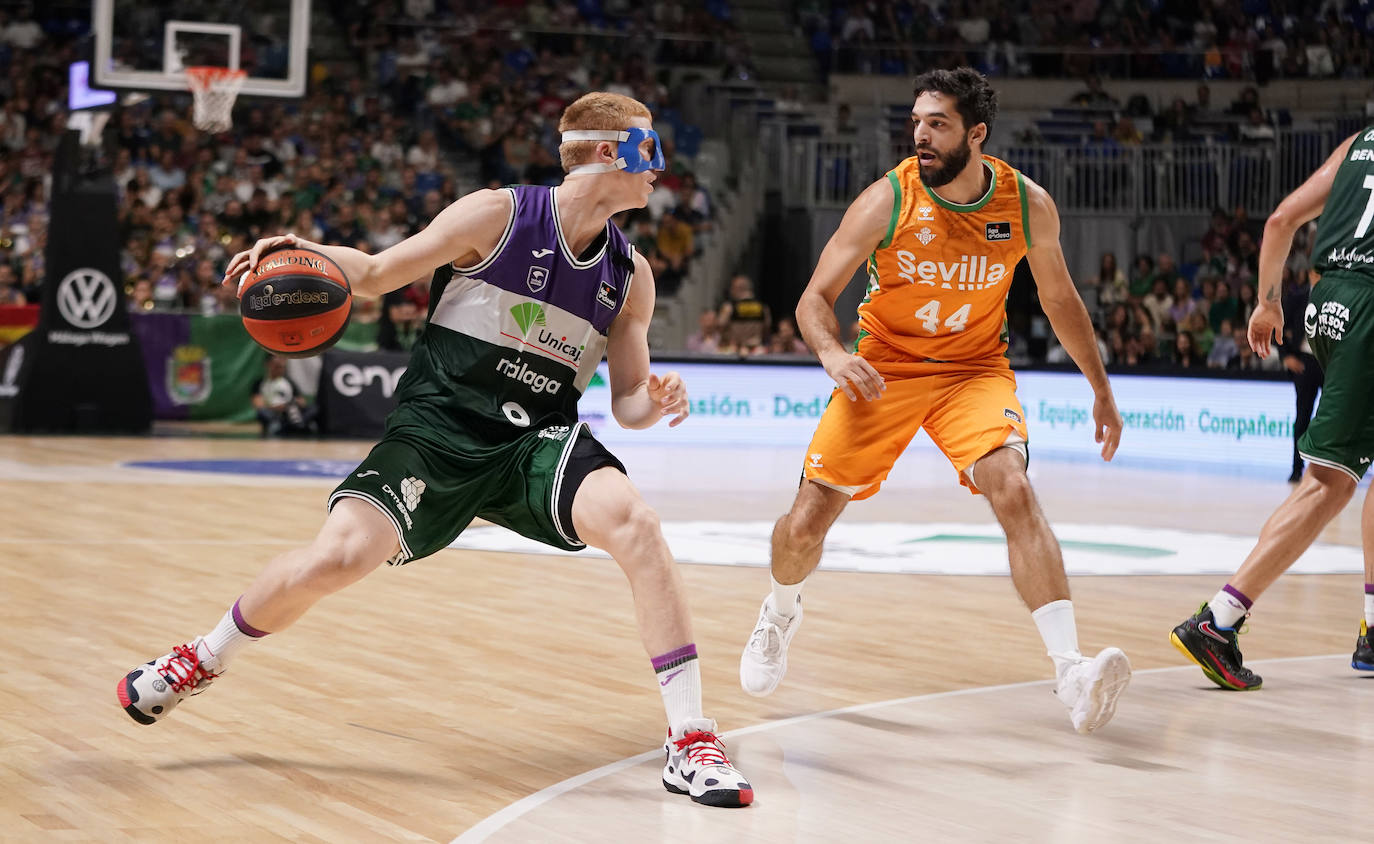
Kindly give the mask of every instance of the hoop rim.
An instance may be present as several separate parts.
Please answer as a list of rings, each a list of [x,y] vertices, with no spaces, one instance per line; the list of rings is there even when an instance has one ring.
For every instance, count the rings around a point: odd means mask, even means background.
[[[247,71],[243,69],[235,69],[222,66],[204,65],[186,66],[183,71],[188,81],[188,86],[194,90],[196,86],[207,87],[221,80],[236,80],[241,81],[247,77]]]

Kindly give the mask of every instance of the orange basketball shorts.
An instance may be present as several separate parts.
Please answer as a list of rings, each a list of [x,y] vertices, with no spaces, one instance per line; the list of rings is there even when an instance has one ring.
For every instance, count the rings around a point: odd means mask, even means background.
[[[879,399],[850,401],[838,387],[833,393],[810,444],[805,460],[804,477],[850,494],[855,501],[874,495],[917,431],[923,427],[936,446],[945,454],[971,493],[980,494],[967,471],[977,460],[1009,441],[1028,441],[1024,412],[1015,392],[1015,376],[1009,369],[970,370],[966,369],[907,377],[885,376],[886,390]]]

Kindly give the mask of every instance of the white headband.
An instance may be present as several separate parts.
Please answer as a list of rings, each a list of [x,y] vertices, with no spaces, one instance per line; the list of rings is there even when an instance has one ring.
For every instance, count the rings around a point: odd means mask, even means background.
[[[628,140],[630,136],[628,131],[620,130],[571,130],[561,133],[561,143],[580,141],[613,141],[622,142]]]
[[[628,131],[606,130],[570,130],[562,133],[560,145],[564,143],[583,141],[606,141],[623,142],[629,139]],[[599,163],[591,163],[573,166],[569,170],[569,174],[614,172],[626,168],[626,159],[621,155],[613,164]]]

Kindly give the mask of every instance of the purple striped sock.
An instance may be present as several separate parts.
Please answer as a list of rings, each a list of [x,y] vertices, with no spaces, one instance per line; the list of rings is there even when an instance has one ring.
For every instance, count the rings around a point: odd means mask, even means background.
[[[255,638],[260,638],[268,635],[268,631],[262,631],[255,628],[248,624],[244,619],[239,607],[240,598],[236,600],[232,608],[232,615],[235,625],[239,631],[248,636]]]
[[[698,658],[697,652],[694,642],[651,659],[655,672],[659,673],[671,669]]]
[[[1243,606],[1247,610],[1251,609],[1253,601],[1237,589],[1228,583],[1223,587],[1223,591],[1236,598]]]

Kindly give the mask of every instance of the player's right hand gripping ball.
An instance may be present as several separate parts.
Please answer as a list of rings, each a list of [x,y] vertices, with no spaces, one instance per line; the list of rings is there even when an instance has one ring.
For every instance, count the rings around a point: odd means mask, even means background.
[[[331,259],[318,251],[287,245],[261,256],[256,267],[248,273],[241,289],[240,311],[246,331],[263,349],[287,357],[309,357],[320,353],[334,345],[344,333],[351,313],[352,296],[350,286],[341,268]]]

